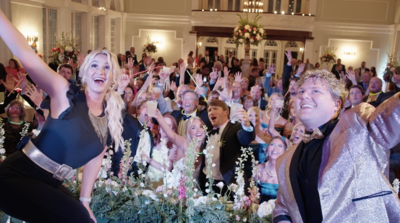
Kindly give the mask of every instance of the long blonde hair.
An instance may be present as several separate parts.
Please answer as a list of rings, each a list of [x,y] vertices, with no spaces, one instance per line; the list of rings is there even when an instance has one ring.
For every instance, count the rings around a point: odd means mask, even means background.
[[[112,139],[115,144],[115,152],[120,148],[124,149],[124,140],[122,136],[123,128],[123,124],[122,126],[123,119],[122,115],[125,108],[124,102],[120,94],[113,89],[111,87],[107,92],[105,96],[106,105],[105,112],[107,119],[108,131]],[[83,85],[86,90],[87,84],[86,75],[88,70],[90,66],[90,62],[94,59],[94,57],[101,54],[107,56],[107,60],[111,68],[110,71],[113,75],[113,83],[118,83],[118,80],[121,74],[121,70],[119,66],[117,57],[112,53],[105,49],[100,51],[99,49],[93,51],[86,57],[82,66],[79,75],[81,79]]]

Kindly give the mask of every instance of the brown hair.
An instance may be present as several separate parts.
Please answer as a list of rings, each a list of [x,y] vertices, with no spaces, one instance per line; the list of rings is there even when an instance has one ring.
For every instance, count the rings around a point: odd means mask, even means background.
[[[364,89],[359,85],[352,85],[349,89],[349,93],[350,95],[350,90],[356,88],[360,90],[363,96],[365,94]]]
[[[16,70],[17,69],[19,69],[21,67],[19,63],[16,59],[12,58],[9,60],[9,62],[12,61],[14,62]]]
[[[213,106],[222,108],[224,112],[225,111],[229,111],[229,107],[228,106],[225,102],[218,99],[216,99],[209,102],[209,107]]]
[[[243,103],[244,105],[245,101],[249,100],[253,101],[253,106],[258,106],[258,101],[257,101],[251,96],[247,96],[243,99]]]
[[[12,101],[6,106],[6,108],[5,109],[7,117],[8,118],[10,118],[9,113],[9,108],[14,105],[17,104],[19,105],[21,109],[21,113],[19,118],[20,118],[21,121],[25,121],[24,120],[26,116],[26,111],[22,102],[16,99]]]
[[[168,114],[164,114],[163,117],[165,118],[163,119],[168,118],[171,120],[172,127],[171,127],[173,131],[177,134],[178,134],[177,131],[178,129],[177,124],[175,119],[172,115]],[[166,146],[170,149],[174,148],[173,147],[173,142],[169,140],[168,140],[166,144]],[[158,136],[156,140],[156,145],[160,143],[161,142],[160,138],[161,140],[161,135],[162,134],[158,134]],[[161,129],[160,124],[158,127],[158,132],[160,133]]]
[[[73,74],[74,73],[73,68],[71,65],[67,64],[62,64],[60,65],[59,65],[57,69],[57,73],[59,73],[61,69],[62,68],[66,68],[71,70],[71,74]]]

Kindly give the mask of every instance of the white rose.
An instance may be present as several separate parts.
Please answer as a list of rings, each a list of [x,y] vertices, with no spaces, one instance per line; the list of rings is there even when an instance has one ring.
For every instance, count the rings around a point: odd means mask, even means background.
[[[256,34],[256,31],[253,31],[253,34]]]
[[[250,34],[249,33],[245,33],[244,37],[247,38],[249,38]]]
[[[243,39],[239,39],[239,42],[242,43],[245,41]]]
[[[250,29],[250,25],[245,25],[244,28],[248,30]]]
[[[153,191],[149,190],[144,190],[142,193],[143,195],[152,199],[156,201],[158,200],[156,195],[155,195]]]
[[[270,214],[272,213],[273,209],[271,205],[267,202],[263,202],[259,207],[257,211],[258,216],[261,218],[265,217]]]
[[[223,188],[224,184],[222,181],[220,182],[216,185],[216,186],[221,189]]]
[[[142,182],[139,184],[141,185],[139,186],[144,188],[145,186],[143,182]]]
[[[258,39],[258,41],[261,37],[258,33],[256,37]]]
[[[239,28],[239,26],[236,26],[234,30],[236,32]]]
[[[250,41],[251,43],[255,41],[254,40],[253,38],[250,38]]]
[[[262,35],[264,32],[263,28],[259,28],[259,31]]]
[[[65,51],[70,52],[74,51],[73,50],[72,46],[66,46]]]

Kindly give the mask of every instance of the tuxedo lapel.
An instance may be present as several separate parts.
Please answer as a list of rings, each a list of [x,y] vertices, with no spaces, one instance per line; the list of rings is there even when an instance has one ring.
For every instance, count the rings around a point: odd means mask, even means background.
[[[292,188],[295,199],[302,218],[305,223],[305,212],[303,200],[302,198],[300,189],[297,178],[298,162],[300,157],[300,153],[303,145],[302,141],[296,148],[296,150],[293,155],[290,166],[289,171],[291,188]]]

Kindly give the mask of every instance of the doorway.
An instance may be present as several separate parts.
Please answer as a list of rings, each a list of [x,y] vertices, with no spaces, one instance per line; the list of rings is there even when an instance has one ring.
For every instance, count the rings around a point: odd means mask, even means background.
[[[209,51],[209,55],[210,57],[213,56],[215,51],[219,52],[218,51],[218,47],[207,47],[204,49]]]

